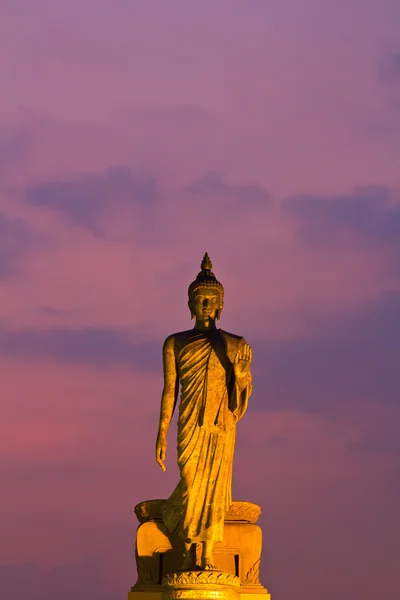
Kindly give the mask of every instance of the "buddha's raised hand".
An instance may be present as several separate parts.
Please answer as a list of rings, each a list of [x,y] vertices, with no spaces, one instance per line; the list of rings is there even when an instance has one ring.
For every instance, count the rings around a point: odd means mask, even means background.
[[[249,374],[252,358],[252,350],[249,344],[245,343],[238,351],[234,361],[233,366],[234,373],[236,378],[241,379],[245,377]]]

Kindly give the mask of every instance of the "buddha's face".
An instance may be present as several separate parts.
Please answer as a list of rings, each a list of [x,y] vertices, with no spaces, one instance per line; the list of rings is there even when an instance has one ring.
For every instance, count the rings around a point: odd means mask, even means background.
[[[219,291],[214,287],[209,288],[205,287],[199,289],[194,293],[193,297],[189,302],[189,308],[192,314],[196,319],[198,321],[204,321],[210,319],[215,320],[219,315],[222,309],[222,300]]]

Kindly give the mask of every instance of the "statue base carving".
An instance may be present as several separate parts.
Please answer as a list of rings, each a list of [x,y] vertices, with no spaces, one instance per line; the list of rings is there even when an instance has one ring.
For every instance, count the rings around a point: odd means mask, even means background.
[[[212,600],[239,600],[239,593],[240,583],[239,578],[233,575],[219,571],[203,571],[193,571],[173,573],[165,576],[162,581],[162,600]]]
[[[179,571],[183,558],[182,542],[168,531],[161,519],[161,511],[164,500],[153,500],[140,503],[134,510],[140,522],[136,536],[136,558],[138,578],[128,595],[128,600],[181,600],[187,598],[215,599],[270,600],[270,596],[266,589],[259,581],[259,575],[262,540],[262,530],[256,523],[261,511],[257,505],[249,502],[234,502],[225,517],[223,542],[216,543],[214,550],[215,562],[221,571]],[[238,584],[221,583],[223,577]],[[198,584],[202,586],[200,596],[197,592]],[[205,578],[210,578],[210,583],[203,583]],[[213,586],[228,586],[214,589]],[[215,581],[220,576],[219,584]],[[194,577],[198,583],[193,583]],[[182,584],[187,579],[189,583]]]

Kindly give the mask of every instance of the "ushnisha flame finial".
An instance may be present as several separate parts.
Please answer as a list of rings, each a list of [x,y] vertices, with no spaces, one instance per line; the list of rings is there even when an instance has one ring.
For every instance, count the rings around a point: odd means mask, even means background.
[[[212,263],[210,258],[207,252],[206,252],[204,256],[201,264],[201,268],[202,270],[211,271],[212,269]]]

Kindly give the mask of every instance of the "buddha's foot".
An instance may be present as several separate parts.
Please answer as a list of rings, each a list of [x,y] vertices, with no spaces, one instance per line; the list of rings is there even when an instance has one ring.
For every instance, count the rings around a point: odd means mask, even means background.
[[[217,571],[219,570],[218,567],[212,564],[211,564],[208,563],[203,566],[203,570]]]

